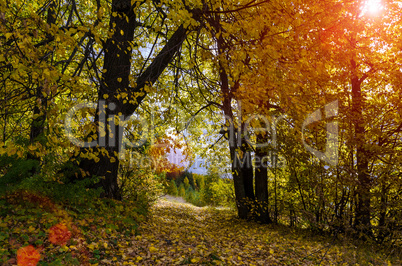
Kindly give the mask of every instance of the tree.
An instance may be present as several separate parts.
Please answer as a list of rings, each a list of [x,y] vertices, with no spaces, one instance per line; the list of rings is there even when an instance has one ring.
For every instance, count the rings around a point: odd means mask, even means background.
[[[174,180],[172,180],[174,179],[170,180],[169,184],[168,193],[169,195],[178,196],[178,189]]]
[[[164,47],[155,58],[151,64],[137,77],[134,88],[129,86],[129,78],[131,70],[131,46],[134,39],[134,31],[139,25],[135,11],[136,6],[132,5],[131,1],[115,0],[112,5],[110,20],[110,34],[104,45],[105,56],[104,54],[103,73],[100,82],[100,87],[98,93],[97,113],[95,117],[95,123],[98,127],[95,132],[99,133],[101,128],[108,128],[102,117],[113,117],[113,123],[108,125],[112,128],[106,131],[104,146],[95,148],[95,153],[99,159],[96,163],[88,159],[83,159],[80,164],[80,167],[91,176],[99,176],[104,177],[101,182],[105,192],[105,196],[119,199],[118,188],[118,177],[119,160],[117,155],[121,147],[122,143],[123,130],[121,126],[126,118],[131,116],[146,95],[147,86],[151,86],[158,78],[162,72],[169,64],[178,51],[187,34],[187,29],[182,25],[179,26]],[[83,154],[87,153],[89,148],[83,148],[81,152]],[[157,9],[157,2],[153,3]],[[161,17],[163,12],[159,12]]]
[[[77,35],[83,31],[73,25],[77,20],[74,10],[67,3],[52,1],[45,3],[32,2],[26,5],[20,2],[12,3],[6,2],[0,3],[1,31],[1,37],[2,47],[0,60],[1,70],[1,94],[2,108],[2,141],[7,147],[9,156],[16,154],[20,158],[25,157],[42,165],[47,163],[47,159],[54,143],[48,140],[57,139],[55,135],[59,134],[57,126],[53,127],[57,123],[55,118],[60,114],[57,108],[64,109],[61,105],[54,107],[59,103],[61,97],[65,97],[66,90],[73,86],[85,93],[85,86],[76,85],[77,78],[76,74],[82,66],[75,66],[78,47],[84,43],[83,39],[79,42]],[[63,20],[61,13],[69,15],[67,20]],[[37,169],[32,168],[31,174],[37,173]],[[17,136],[16,132],[21,132],[21,136]],[[75,43],[72,46],[67,44]]]

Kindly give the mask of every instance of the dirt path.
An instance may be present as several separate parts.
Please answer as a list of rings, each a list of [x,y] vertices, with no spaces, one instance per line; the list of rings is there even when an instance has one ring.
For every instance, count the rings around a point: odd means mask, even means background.
[[[210,265],[320,265],[353,265],[358,262],[362,265],[368,265],[362,260],[378,265],[387,265],[385,261],[369,257],[365,254],[356,253],[355,247],[345,246],[337,246],[324,241],[313,241],[309,239],[304,239],[300,235],[289,233],[276,227],[247,222],[236,219],[230,211],[196,207],[189,204],[179,203],[173,198],[160,199],[152,209],[152,215],[149,220],[140,226],[141,235],[137,236],[126,254],[130,256],[133,263],[137,265],[166,265],[179,264]]]
[[[181,197],[177,197],[169,195],[165,195],[161,197],[161,200],[163,200],[175,203],[188,203]]]

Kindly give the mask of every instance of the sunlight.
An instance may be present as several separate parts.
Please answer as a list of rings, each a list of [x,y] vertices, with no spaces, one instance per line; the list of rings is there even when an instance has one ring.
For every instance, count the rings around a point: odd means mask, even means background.
[[[382,1],[380,0],[367,0],[363,6],[362,15],[368,14],[367,13],[371,15],[376,15],[380,13],[383,8]]]

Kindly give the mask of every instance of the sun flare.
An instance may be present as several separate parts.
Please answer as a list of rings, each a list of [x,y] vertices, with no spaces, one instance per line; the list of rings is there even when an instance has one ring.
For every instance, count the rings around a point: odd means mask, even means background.
[[[367,0],[364,5],[363,10],[363,14],[367,14],[376,15],[383,9],[382,1],[380,0]]]

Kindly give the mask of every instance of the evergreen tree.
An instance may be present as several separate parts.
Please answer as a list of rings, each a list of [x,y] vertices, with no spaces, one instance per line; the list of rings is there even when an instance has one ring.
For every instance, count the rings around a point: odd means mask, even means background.
[[[188,190],[190,186],[189,181],[187,177],[186,176],[183,182],[186,190]]]
[[[179,196],[185,198],[186,194],[186,191],[183,183],[181,184],[180,185],[178,189],[179,195]]]
[[[178,196],[179,192],[178,194],[178,189],[174,180],[172,180],[169,182],[168,193],[168,194],[174,196]]]

